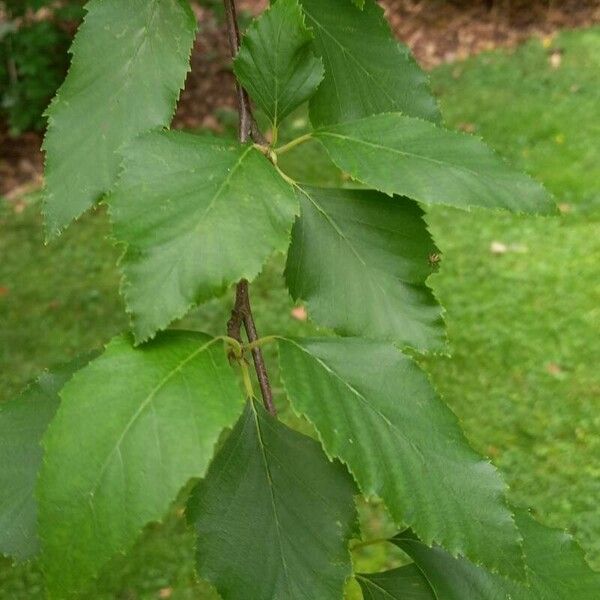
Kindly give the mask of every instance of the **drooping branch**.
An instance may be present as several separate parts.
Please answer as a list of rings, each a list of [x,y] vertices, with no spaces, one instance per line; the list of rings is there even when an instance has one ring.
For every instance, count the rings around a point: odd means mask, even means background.
[[[241,327],[244,326],[249,342],[254,342],[258,339],[258,335],[252,312],[247,280],[243,279],[236,285],[236,299],[227,327],[228,335],[241,342]],[[255,122],[247,93],[236,79],[236,85],[239,115],[239,140],[243,143],[251,139],[258,143],[264,143],[264,139]],[[255,346],[251,350],[256,373],[265,407],[273,416],[277,413],[273,400],[271,387],[261,347]],[[236,12],[235,0],[224,0],[229,44],[232,57],[236,56],[240,43],[240,35]]]

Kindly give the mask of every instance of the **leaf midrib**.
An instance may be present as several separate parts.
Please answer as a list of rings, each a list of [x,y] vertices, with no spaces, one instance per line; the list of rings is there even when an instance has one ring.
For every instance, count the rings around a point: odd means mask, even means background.
[[[349,247],[365,271],[366,276],[372,281],[383,296],[390,304],[389,295],[378,278],[374,276],[375,273],[379,274],[385,279],[390,279],[393,285],[411,285],[403,279],[389,274],[377,267],[370,266],[355,247],[351,241],[345,234],[337,223],[329,213],[313,198],[311,194],[302,188],[299,188],[302,192],[313,204],[319,213],[332,228]]]
[[[244,159],[253,148],[249,145],[244,152],[240,155],[235,163],[231,168],[225,179],[221,183],[206,207],[205,207],[198,213],[194,213],[194,217],[195,223],[190,230],[185,233],[185,239],[194,238],[198,233],[217,201],[231,181],[234,175],[241,166]],[[163,281],[160,287],[162,288],[166,286],[171,276],[178,271],[183,261],[188,258],[188,253],[181,251],[176,261],[171,264],[168,271],[163,276]],[[182,239],[175,239],[166,243],[170,244],[174,243],[177,245],[182,245]],[[138,247],[133,244],[129,244],[129,246]],[[127,259],[128,254],[124,255]],[[128,298],[128,290],[126,293]]]
[[[284,572],[284,577],[290,600],[293,597],[290,585],[291,582],[287,563],[285,557],[282,540],[283,539],[282,530],[276,505],[276,501],[274,493],[274,486],[266,452],[265,444],[263,440],[262,432],[257,412],[252,399],[249,400],[254,421],[256,426],[258,440],[268,485],[272,508],[277,531],[277,543],[279,548],[279,552]]]
[[[462,172],[472,176],[480,183],[486,183],[485,179],[493,179],[494,183],[505,191],[511,192],[511,187],[507,185],[504,179],[488,172],[482,173],[476,171],[462,164],[458,164],[403,150],[389,146],[385,146],[359,138],[345,134],[341,134],[322,128],[313,134],[317,139],[320,137],[327,137],[338,138],[344,141],[364,145],[377,150],[397,154],[404,157],[416,159],[435,164],[444,168]],[[527,176],[516,173],[514,178],[519,180],[519,184],[536,183]],[[500,167],[504,165],[498,164],[491,167]],[[387,113],[392,115],[401,113]],[[489,166],[484,168],[489,171]]]
[[[376,78],[363,66],[355,55],[346,47],[321,23],[305,8],[303,3],[303,9],[306,16],[334,42],[342,51],[345,55],[352,59],[352,60],[366,76],[386,97],[393,105],[398,104],[393,96],[381,83],[378,78]],[[338,98],[340,97],[338,92]]]
[[[94,483],[91,488],[89,493],[93,496],[96,492],[101,481],[110,463],[115,452],[120,452],[120,446],[128,433],[135,423],[152,403],[156,396],[172,378],[190,362],[216,342],[219,338],[214,338],[193,351],[190,355],[183,360],[174,368],[165,375],[161,380],[149,393],[141,403],[128,422],[114,445],[108,453],[106,458]]]
[[[404,439],[407,444],[413,448],[424,464],[426,464],[426,460],[421,451],[398,427],[391,422],[389,418],[385,415],[376,407],[371,404],[363,394],[347,381],[332,368],[324,362],[321,358],[310,352],[306,348],[299,344],[295,340],[288,338],[281,338],[286,341],[293,344],[320,365],[325,371],[333,376],[349,389],[353,395],[360,399],[362,404],[381,418],[390,429],[396,432],[400,437]]]

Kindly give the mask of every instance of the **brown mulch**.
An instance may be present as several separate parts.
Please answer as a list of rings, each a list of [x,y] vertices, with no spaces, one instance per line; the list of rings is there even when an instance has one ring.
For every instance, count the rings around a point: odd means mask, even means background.
[[[548,37],[563,29],[582,27],[600,23],[600,0],[503,0],[491,1],[479,0],[383,0],[389,20],[397,36],[410,46],[420,64],[426,68],[431,68],[441,63],[464,59],[471,55],[501,47],[513,47],[532,37]]]
[[[470,55],[499,47],[512,47],[533,36],[547,37],[562,29],[586,26],[600,23],[600,0],[381,0],[396,35],[410,46],[419,62],[426,68],[431,68],[440,63],[463,59]],[[218,130],[219,124],[214,112],[220,109],[234,109],[233,78],[230,67],[228,43],[223,26],[206,9],[196,8],[201,28],[192,57],[192,71],[188,78],[174,122],[175,127],[206,127]],[[40,149],[41,135],[29,133],[16,138],[10,138],[5,128],[0,125],[0,193],[13,199],[40,181],[43,161]],[[240,9],[254,13],[259,12],[266,4],[266,0],[241,0]]]
[[[0,123],[0,194],[10,200],[18,198],[28,191],[31,186],[36,186],[41,180],[41,175],[43,171],[43,156],[40,150],[40,146],[42,138],[40,134],[34,132],[26,133],[16,138],[10,136],[4,124]]]

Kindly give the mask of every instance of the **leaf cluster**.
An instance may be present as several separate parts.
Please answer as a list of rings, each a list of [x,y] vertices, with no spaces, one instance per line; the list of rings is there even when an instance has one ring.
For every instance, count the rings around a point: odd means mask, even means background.
[[[339,599],[353,570],[349,546],[361,535],[355,507],[355,496],[380,497],[401,533],[391,540],[413,559],[411,566],[382,574],[356,575],[366,598],[531,599],[592,598],[600,577],[588,569],[573,541],[542,527],[507,504],[505,484],[494,466],[470,447],[456,419],[410,354],[445,349],[443,312],[427,283],[439,251],[426,226],[423,205],[442,204],[465,210],[475,207],[535,214],[552,214],[552,201],[540,185],[512,169],[478,139],[444,129],[426,80],[407,50],[394,39],[375,1],[278,0],[248,28],[233,67],[238,80],[270,122],[270,141],[242,142],[167,129],[188,69],[196,25],[186,0],[92,0],[74,44],[71,71],[49,110],[45,215],[50,238],[99,200],[108,204],[115,240],[122,248],[123,295],[131,318],[131,331],[112,340],[97,359],[45,376],[19,399],[0,408],[0,427],[14,432],[0,447],[11,467],[0,471],[6,482],[0,493],[0,518],[12,524],[0,536],[0,550],[26,559],[39,548],[51,598],[85,597],[86,586],[117,552],[127,552],[146,523],[161,520],[182,488],[199,479],[188,502],[188,519],[197,532],[197,570],[227,599]],[[237,282],[253,280],[273,253],[288,253],[284,276],[292,296],[308,305],[310,317],[330,334],[312,339],[280,337],[242,340],[234,319],[249,319],[248,307],[235,306],[228,336],[214,338],[199,332],[164,329],[194,306],[220,294]],[[282,384],[294,411],[315,429],[315,440],[260,406],[253,389],[249,363],[265,343],[277,343]],[[278,157],[310,140],[319,143],[352,183],[341,189],[315,188],[294,180],[280,168]],[[281,121],[308,100],[312,131],[285,144],[278,141]],[[13,426],[31,418],[31,429]]]

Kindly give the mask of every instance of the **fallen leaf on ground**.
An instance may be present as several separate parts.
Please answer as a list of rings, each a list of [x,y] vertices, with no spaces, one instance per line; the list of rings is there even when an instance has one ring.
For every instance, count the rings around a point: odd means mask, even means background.
[[[561,50],[553,50],[550,55],[549,60],[550,64],[553,69],[557,69],[560,68],[562,61],[562,57],[563,51]]]
[[[303,306],[299,306],[294,308],[293,308],[291,312],[291,316],[295,319],[301,321],[306,321],[308,317],[307,311],[305,307]]]
[[[490,245],[490,252],[497,255],[504,254],[508,251],[508,249],[507,245],[501,242],[497,241],[492,241]]]

